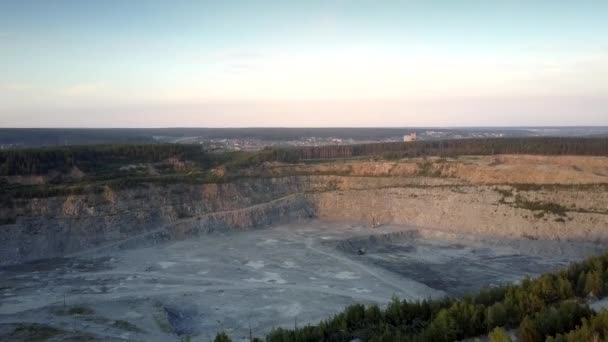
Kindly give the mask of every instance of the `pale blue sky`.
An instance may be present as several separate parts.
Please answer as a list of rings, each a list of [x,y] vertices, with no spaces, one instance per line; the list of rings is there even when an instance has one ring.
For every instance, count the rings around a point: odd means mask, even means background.
[[[516,125],[608,125],[608,1],[329,1],[54,1],[0,0],[0,127],[95,126],[111,127],[200,126],[313,126]]]

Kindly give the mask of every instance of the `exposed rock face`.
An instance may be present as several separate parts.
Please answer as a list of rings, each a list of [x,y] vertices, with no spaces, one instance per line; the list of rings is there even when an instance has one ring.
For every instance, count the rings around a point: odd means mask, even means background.
[[[327,192],[315,195],[311,203],[315,203],[315,212],[319,218],[338,221],[348,220],[380,224],[404,224],[435,228],[449,232],[488,235],[512,238],[551,239],[590,241],[608,241],[608,216],[605,212],[601,213],[569,211],[563,214],[531,210],[500,203],[502,197],[491,187],[461,187],[452,189],[441,187],[435,188],[395,188],[379,190],[358,190]],[[607,201],[606,193],[591,193],[587,200],[589,207],[597,205],[591,199]],[[573,202],[577,196],[576,192],[561,191],[561,202]],[[546,200],[552,197],[535,194],[534,197]],[[533,196],[526,192],[519,196]]]
[[[371,226],[381,224],[405,224],[436,228],[449,233],[468,233],[514,238],[566,239],[592,241],[608,241],[608,187],[601,184],[608,183],[608,159],[597,157],[560,157],[496,156],[492,157],[465,157],[454,160],[434,160],[413,159],[396,162],[357,161],[319,164],[271,165],[241,172],[242,179],[227,183],[201,184],[151,185],[121,190],[106,189],[101,193],[30,199],[0,208],[0,215],[16,217],[16,222],[0,225],[0,262],[4,264],[65,255],[110,244],[134,245],[143,240],[179,239],[219,230],[252,228],[317,217],[324,219],[365,222]],[[541,188],[520,186],[527,183],[562,184]]]
[[[3,231],[0,237],[0,261],[4,263],[65,255],[89,248],[137,237],[151,237],[155,239],[182,238],[220,229],[259,227],[312,217],[312,207],[304,196],[300,195],[300,183],[291,178],[274,179],[262,178],[248,181],[223,184],[152,186],[116,191],[107,188],[103,193],[31,199],[11,209],[3,208],[4,215],[17,215],[16,223],[0,226]]]

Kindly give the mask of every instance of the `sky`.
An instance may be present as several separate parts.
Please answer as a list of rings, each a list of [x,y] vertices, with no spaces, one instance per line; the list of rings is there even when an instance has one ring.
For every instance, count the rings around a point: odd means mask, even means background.
[[[481,0],[369,1],[360,0],[292,1],[226,1],[0,0],[0,127],[166,127],[343,126],[407,127],[412,126],[529,126],[608,125],[608,1]]]

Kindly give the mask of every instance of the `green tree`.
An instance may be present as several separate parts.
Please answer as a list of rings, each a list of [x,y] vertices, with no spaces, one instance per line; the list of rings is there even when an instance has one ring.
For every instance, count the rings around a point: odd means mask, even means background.
[[[602,282],[602,276],[601,271],[596,270],[587,273],[585,279],[585,283],[584,290],[587,295],[592,295],[598,297],[602,294],[603,285]]]
[[[496,327],[502,326],[506,324],[508,319],[507,311],[503,303],[498,302],[494,304],[487,309],[486,318],[486,326],[488,331]]]
[[[502,328],[498,327],[495,327],[489,334],[490,341],[493,342],[511,342],[511,339]]]
[[[538,332],[536,327],[534,323],[530,318],[526,316],[519,326],[518,333],[519,337],[519,341],[524,342],[538,342],[542,341],[540,334]]]
[[[558,334],[553,338],[547,338],[547,342],[575,342],[588,341],[593,342],[606,341],[608,338],[608,311],[603,310],[595,316],[589,319],[585,318],[582,319],[582,324],[575,329],[565,334]]]
[[[222,331],[217,334],[214,339],[214,342],[232,342],[232,340],[226,333]]]
[[[353,304],[346,308],[345,313],[346,324],[349,329],[357,328],[362,326],[364,320],[365,314],[365,309],[364,305],[360,304]]]
[[[585,293],[585,292],[586,272],[582,271],[581,271],[578,276],[576,284],[576,291],[579,296],[585,296],[589,293]]]
[[[397,296],[393,296],[385,311],[385,316],[387,321],[392,324],[394,325],[398,325],[402,323],[401,312],[402,303]]]
[[[365,313],[365,319],[368,325],[372,325],[373,326],[377,325],[381,323],[383,319],[381,310],[380,309],[377,305],[371,305],[366,308]]]
[[[445,309],[440,311],[436,318],[434,319],[429,327],[425,332],[425,336],[424,340],[433,341],[444,341],[446,342],[456,340],[458,337],[458,328],[457,324],[454,319],[450,315],[447,309]]]

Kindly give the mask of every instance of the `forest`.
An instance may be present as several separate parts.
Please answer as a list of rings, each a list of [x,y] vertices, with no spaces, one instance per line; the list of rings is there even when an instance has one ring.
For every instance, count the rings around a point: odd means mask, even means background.
[[[311,147],[301,147],[297,149],[300,159],[317,159],[348,158],[366,156],[379,156],[389,159],[396,159],[408,157],[435,156],[448,157],[462,155],[524,154],[561,155],[591,155],[604,156],[608,155],[608,138],[577,138],[555,137],[525,137],[521,138],[493,138],[459,139],[436,141],[424,141],[364,144],[356,145],[338,145]]]
[[[312,147],[274,148],[266,148],[256,152],[235,152],[213,153],[205,151],[198,145],[174,144],[145,144],[103,145],[21,149],[0,151],[0,176],[15,175],[35,175],[46,174],[51,171],[66,172],[75,165],[86,172],[98,170],[114,164],[129,164],[147,162],[158,162],[171,158],[193,162],[200,170],[223,164],[233,167],[246,167],[274,161],[292,163],[302,161],[324,159],[370,157],[389,159],[397,159],[410,157],[509,154],[578,155],[608,156],[608,138],[527,138],[458,139],[454,140],[364,144],[358,145],[336,145]]]
[[[149,162],[158,162],[170,158],[176,158],[182,160],[196,161],[205,164],[208,160],[207,156],[202,150],[200,146],[194,145],[164,144],[128,144],[124,145],[106,145],[24,149],[10,150],[0,152],[0,175],[39,175],[46,174],[51,171],[66,172],[75,165],[85,171],[93,171],[114,164],[127,164]]]
[[[435,141],[422,141],[406,143],[382,143],[359,145],[341,145],[317,147],[278,148],[268,147],[258,151],[208,152],[201,145],[189,144],[151,144],[95,145],[19,149],[0,151],[0,202],[8,203],[17,198],[53,197],[63,195],[89,193],[103,190],[104,185],[119,189],[134,187],[150,183],[160,184],[193,183],[201,184],[228,181],[232,174],[238,176],[239,170],[258,166],[267,162],[298,163],[314,163],[321,160],[369,158],[393,160],[412,157],[504,154],[585,155],[608,156],[608,138],[495,138],[491,139],[470,139]],[[48,176],[44,184],[23,184],[12,182],[6,177],[15,176]],[[221,166],[229,172],[225,177],[214,174],[213,169]]]
[[[458,299],[446,298],[432,300],[408,301],[395,298],[383,308],[376,305],[353,304],[331,318],[315,324],[293,329],[277,328],[270,332],[264,339],[251,337],[253,341],[281,342],[348,341],[358,339],[362,341],[385,342],[393,341],[430,342],[454,341],[488,335],[492,342],[512,341],[507,331],[514,333],[520,342],[555,342],[606,341],[608,337],[608,311],[596,312],[589,308],[587,303],[608,293],[608,253],[573,264],[558,272],[544,274],[534,279],[526,278],[518,285],[506,285],[484,289],[476,293],[465,295]],[[230,337],[224,332],[219,332],[214,341],[231,341]]]
[[[30,147],[76,145],[142,143],[156,143],[158,139],[168,141],[188,137],[198,137],[202,139],[257,139],[269,142],[276,142],[298,140],[306,137],[352,139],[357,140],[373,140],[400,139],[405,134],[416,132],[420,134],[427,130],[422,128],[393,128],[371,127],[352,128],[344,127],[323,128],[291,127],[215,128],[205,128],[199,127],[183,128],[173,128],[25,128],[0,128],[0,145],[5,144],[12,145],[16,147]],[[448,134],[466,136],[477,133],[483,132],[516,136],[528,136],[536,133],[525,128],[452,128],[448,129],[432,128],[433,131]],[[588,128],[566,127],[557,132],[566,135],[576,134],[583,135],[607,131],[601,128],[592,129]]]

